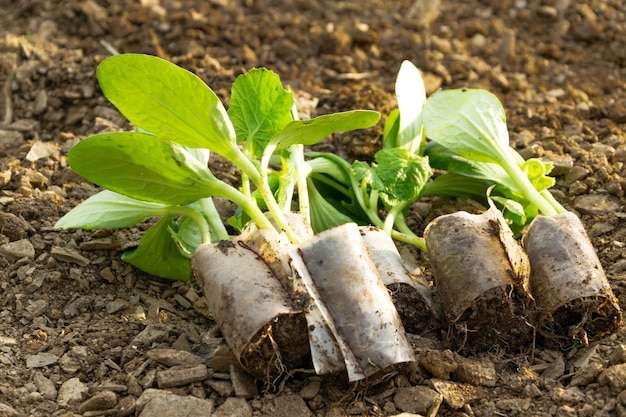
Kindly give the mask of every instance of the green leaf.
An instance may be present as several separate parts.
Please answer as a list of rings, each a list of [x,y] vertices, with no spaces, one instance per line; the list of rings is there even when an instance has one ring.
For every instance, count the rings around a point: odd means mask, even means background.
[[[188,71],[172,63],[156,57],[138,54],[122,54],[105,59],[97,68],[97,77],[105,97],[131,122],[142,129],[155,135],[192,148],[206,148],[223,155],[228,155],[236,145],[235,132],[223,105],[217,96],[200,78]]]
[[[400,116],[399,109],[396,108],[391,111],[386,120],[384,125],[383,134],[383,148],[394,148],[400,146],[398,137],[399,135],[399,128],[400,124],[399,117]]]
[[[293,94],[284,89],[278,75],[269,70],[262,68],[257,68],[237,78],[233,84],[230,104],[228,114],[234,126],[238,142],[246,141],[245,147],[253,158],[260,158],[267,144],[271,138],[293,120],[291,110],[294,103]]]
[[[475,89],[456,89],[437,92],[427,100],[423,110],[422,117],[427,137],[450,149],[457,154],[474,161],[500,163],[504,153],[509,154],[509,139],[504,109],[497,97],[488,91]]]
[[[509,223],[520,225],[524,225],[527,221],[527,217],[523,205],[516,201],[502,197],[494,196],[489,197],[494,201],[500,205],[500,210],[503,214],[505,218]]]
[[[87,138],[75,145],[68,154],[68,162],[74,171],[95,184],[135,199],[173,205],[183,205],[213,194],[215,184],[218,180],[214,178],[207,167],[203,167],[197,159],[189,157],[189,161],[196,163],[193,167],[181,160],[181,147],[166,142],[154,136],[135,132],[118,132],[98,135]]]
[[[314,232],[317,233],[335,226],[355,221],[355,219],[340,211],[332,204],[321,195],[314,183],[311,179],[307,179],[307,186],[309,194],[309,202],[311,209],[311,225]]]
[[[401,201],[413,201],[417,199],[423,186],[428,180],[432,174],[429,163],[428,158],[417,155],[411,154],[406,150],[402,148],[396,148],[392,149],[383,149],[376,153],[375,158],[378,164],[377,169],[378,175],[384,185],[383,191],[392,198]]]
[[[397,77],[395,88],[399,111],[400,115],[399,120],[398,147],[404,147],[404,145],[415,145],[407,147],[410,151],[416,152],[422,140],[422,125],[421,116],[422,110],[426,101],[426,95],[425,86],[419,71],[410,61],[403,61]]]
[[[379,176],[377,170],[375,166],[371,166],[363,161],[355,161],[352,166],[351,172],[355,179],[359,182],[365,181],[368,184],[374,189],[380,191],[384,191],[385,185],[382,180]]]
[[[129,227],[142,222],[151,217],[164,215],[168,211],[168,206],[162,204],[137,200],[108,190],[103,190],[84,201],[65,215],[56,223],[54,227],[60,229],[74,228],[93,229],[105,229]]]
[[[539,191],[552,187],[555,183],[555,179],[546,175],[553,169],[553,162],[547,162],[545,163],[536,158],[530,158],[523,163],[520,167],[526,174],[535,188]]]
[[[127,251],[122,257],[123,260],[146,272],[156,276],[173,280],[184,281],[188,281],[191,276],[191,267],[189,258],[182,255],[176,243],[172,238],[170,234],[170,230],[177,231],[177,225],[172,220],[171,216],[167,215],[162,217],[159,221],[144,233],[137,248],[131,251]]]
[[[293,121],[287,125],[284,129],[272,138],[272,142],[278,144],[277,149],[285,149],[294,144],[313,145],[323,140],[332,133],[340,132],[344,132],[372,127],[377,123],[380,118],[380,113],[374,111],[362,110],[349,111],[319,116],[309,120],[301,120]]]

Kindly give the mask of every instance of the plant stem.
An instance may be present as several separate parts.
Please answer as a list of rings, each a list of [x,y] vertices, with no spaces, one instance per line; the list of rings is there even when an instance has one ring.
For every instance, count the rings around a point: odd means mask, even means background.
[[[260,178],[259,183],[256,184],[260,191],[276,224],[280,230],[284,231],[291,243],[295,244],[299,243],[299,240],[289,225],[285,217],[270,188],[267,174],[269,167],[269,161],[276,148],[276,144],[273,144],[270,140],[264,151],[261,161],[259,176]]]
[[[400,232],[396,230],[392,230],[390,236],[394,239],[406,243],[410,244],[414,246],[418,249],[424,252],[427,252],[427,248],[426,246],[425,239],[416,235],[412,233],[410,235]]]
[[[526,175],[515,161],[510,158],[507,149],[507,151],[501,151],[502,158],[499,163],[509,175],[511,179],[519,188],[519,189],[526,198],[538,207],[539,211],[546,216],[551,216],[557,214],[557,210],[553,206],[531,183]]]
[[[198,226],[200,232],[202,243],[211,243],[211,235],[209,225],[205,217],[198,211],[188,206],[171,206],[168,211],[172,215],[178,215],[185,216],[193,220]]]
[[[310,172],[310,168],[306,164],[304,158],[304,146],[300,144],[292,145],[292,151],[291,156],[294,163],[298,193],[299,211],[307,223],[310,223],[310,205],[306,178]]]
[[[212,198],[205,198],[199,201],[201,207],[205,218],[206,218],[213,232],[218,240],[227,240],[229,237],[228,233],[214,204]]]

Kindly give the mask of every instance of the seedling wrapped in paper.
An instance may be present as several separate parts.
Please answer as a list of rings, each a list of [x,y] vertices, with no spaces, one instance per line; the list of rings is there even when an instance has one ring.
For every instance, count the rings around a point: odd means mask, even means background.
[[[498,99],[492,94],[482,90],[449,90],[436,93],[425,103],[423,119],[427,135],[432,141],[426,149],[432,166],[447,171],[430,184],[430,192],[446,196],[448,184],[463,184],[462,190],[456,196],[476,198],[488,187],[493,187],[491,199],[496,202],[509,223],[518,233],[530,222],[524,238],[524,244],[530,265],[529,289],[537,304],[539,321],[535,325],[540,334],[560,342],[562,346],[583,343],[616,330],[622,321],[621,311],[592,246],[579,219],[563,207],[548,190],[556,181],[549,174],[553,164],[536,159],[525,160],[510,146],[504,110]],[[475,257],[490,256],[480,251],[474,252],[474,245],[468,245],[446,261],[438,259],[435,251],[428,253],[434,264],[465,262],[472,276],[471,285],[480,287],[485,278],[482,271],[473,267]],[[448,287],[446,275],[440,275],[437,280],[442,289]],[[457,317],[456,311],[447,310],[448,317]],[[450,256],[454,251],[450,248],[442,252]],[[462,296],[474,290],[460,290]],[[492,323],[499,322],[494,314]],[[494,331],[508,331],[494,327]],[[439,239],[446,239],[439,233]]]
[[[312,367],[319,373],[346,372],[351,381],[362,380],[414,359],[395,309],[354,223],[343,226],[352,233],[345,237],[338,228],[313,237],[312,233],[348,223],[350,218],[332,210],[320,194],[308,189],[311,167],[305,159],[304,146],[314,144],[335,133],[375,126],[381,115],[374,111],[358,110],[320,116],[310,120],[298,120],[293,94],[283,87],[277,75],[265,69],[254,69],[234,81],[228,113],[214,92],[195,75],[167,61],[144,55],[119,55],[103,61],[98,69],[98,78],[105,96],[135,125],[138,131],[101,134],[81,141],[68,154],[69,163],[80,175],[107,189],[82,203],[59,221],[57,227],[109,228],[130,226],[155,216],[161,218],[143,236],[137,248],[123,255],[125,260],[149,273],[169,279],[186,280],[195,275],[224,336],[242,366],[258,378],[268,380],[291,370]],[[222,155],[241,171],[241,183],[238,188],[215,177],[208,166],[210,152]],[[211,199],[216,196],[232,201],[239,209],[227,223],[237,232],[231,237]],[[327,241],[333,244],[337,262],[320,270],[311,270]],[[298,215],[291,214],[293,199],[297,192]],[[359,274],[350,273],[357,261]],[[371,329],[364,335],[354,329]]]

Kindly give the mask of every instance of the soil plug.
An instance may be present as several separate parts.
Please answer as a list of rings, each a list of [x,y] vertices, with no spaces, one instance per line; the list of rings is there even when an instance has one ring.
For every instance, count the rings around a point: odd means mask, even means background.
[[[348,223],[322,232],[300,245],[297,250],[301,257],[294,256],[294,264],[311,295],[328,323],[345,361],[348,377],[351,382],[385,374],[392,371],[394,367],[414,360],[413,353],[394,305],[387,289],[382,281],[356,224]]]
[[[448,324],[450,339],[457,350],[477,351],[489,349],[494,345],[500,345],[515,349],[531,346],[534,335],[533,321],[535,313],[533,300],[528,289],[529,262],[499,211],[493,207],[483,214],[475,215],[462,211],[438,217],[429,224],[424,233],[437,289]]]
[[[306,318],[300,305],[295,302],[290,292],[274,271],[283,260],[277,260],[272,270],[271,262],[266,261],[261,252],[251,246],[252,242],[245,240],[248,233],[256,234],[258,230],[254,232],[246,231],[240,236],[214,244],[203,244],[196,249],[192,258],[192,269],[207,299],[208,305],[226,340],[243,367],[257,378],[267,380],[271,376],[279,375],[287,370],[309,366],[310,360]],[[277,253],[270,252],[269,258]]]
[[[541,335],[558,342],[564,347],[569,347],[573,343],[587,344],[589,339],[595,339],[618,330],[622,320],[621,310],[603,270],[597,255],[589,239],[579,218],[570,211],[553,216],[539,216],[534,219],[522,241],[529,258],[531,267],[530,282],[531,290],[535,297],[538,309],[538,330]]]
[[[391,293],[392,299],[407,332],[419,335],[442,327],[443,315],[439,304],[434,302],[431,288],[424,277],[411,274],[405,267],[393,239],[381,229],[374,227],[362,227],[361,233],[381,278]]]

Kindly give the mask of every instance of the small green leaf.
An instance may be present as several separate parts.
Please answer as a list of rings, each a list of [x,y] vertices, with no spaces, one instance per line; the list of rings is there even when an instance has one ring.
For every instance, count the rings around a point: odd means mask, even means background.
[[[131,251],[127,251],[122,257],[123,260],[146,272],[156,276],[168,279],[182,281],[188,281],[191,276],[191,267],[189,258],[182,255],[176,243],[172,238],[170,234],[170,229],[177,230],[177,225],[173,222],[171,217],[168,215],[162,217],[159,221],[144,233],[137,248]]]
[[[377,123],[380,118],[380,114],[376,111],[362,110],[349,111],[319,116],[309,120],[301,120],[293,121],[287,125],[284,129],[272,138],[272,142],[278,144],[277,149],[285,149],[294,144],[313,145],[323,140],[331,134],[338,132],[344,132],[372,127]]]
[[[72,228],[95,229],[105,229],[129,227],[139,223],[151,217],[160,216],[166,213],[169,206],[162,204],[137,200],[108,190],[104,190],[88,198],[65,215],[55,224],[55,228],[62,229]]]
[[[234,129],[223,105],[215,93],[196,75],[172,63],[156,57],[139,54],[122,54],[105,59],[97,68],[97,77],[105,97],[131,122],[142,129],[159,137],[193,148],[206,148],[223,155],[229,155],[236,143]]]
[[[428,180],[432,174],[429,163],[428,158],[417,155],[411,154],[406,150],[402,148],[396,148],[392,149],[383,149],[375,154],[375,158],[378,164],[377,169],[378,175],[384,185],[383,191],[392,198],[401,201],[413,201],[417,199],[423,186]]]
[[[500,209],[504,216],[507,221],[513,224],[520,225],[524,225],[527,220],[523,205],[516,201],[502,197],[494,196],[489,197],[496,202],[501,206]]]
[[[363,161],[355,161],[352,166],[351,172],[355,179],[359,182],[365,181],[368,184],[374,189],[380,191],[384,191],[385,187],[384,183],[379,176],[375,166],[371,166]]]
[[[179,148],[154,136],[135,132],[118,132],[98,135],[87,138],[75,145],[68,154],[68,162],[74,171],[95,184],[135,199],[174,205],[183,205],[211,195],[214,190],[214,185],[217,181],[206,167],[202,167],[197,159],[190,157],[197,166],[193,167],[181,162]]]
[[[383,148],[394,148],[400,146],[399,141],[399,128],[400,124],[399,119],[399,109],[396,108],[391,111],[386,120],[384,125],[383,134]]]
[[[425,103],[422,115],[423,122],[427,137],[450,149],[457,154],[474,161],[499,163],[504,153],[509,153],[509,138],[504,109],[497,97],[488,91],[475,89],[456,89],[436,92]]]
[[[307,179],[307,186],[310,200],[309,201],[311,209],[311,225],[314,232],[317,233],[335,226],[355,221],[356,220],[339,210],[322,196],[311,179]]]
[[[417,146],[409,146],[409,150],[415,152],[418,148],[422,140],[422,125],[421,116],[422,110],[426,101],[426,95],[425,86],[419,71],[410,61],[403,61],[400,68],[397,78],[395,88],[399,111],[399,125],[398,142],[397,147],[403,147],[408,144]]]
[[[553,169],[553,162],[547,162],[545,163],[536,158],[530,158],[523,163],[520,167],[526,174],[535,188],[539,191],[552,187],[555,183],[555,179],[546,175]]]
[[[233,84],[230,104],[228,114],[234,126],[238,142],[246,141],[245,147],[253,158],[261,157],[266,146],[272,136],[280,131],[293,120],[291,112],[294,101],[293,94],[284,89],[278,75],[269,70],[262,68],[252,70],[246,74],[238,76]]]

